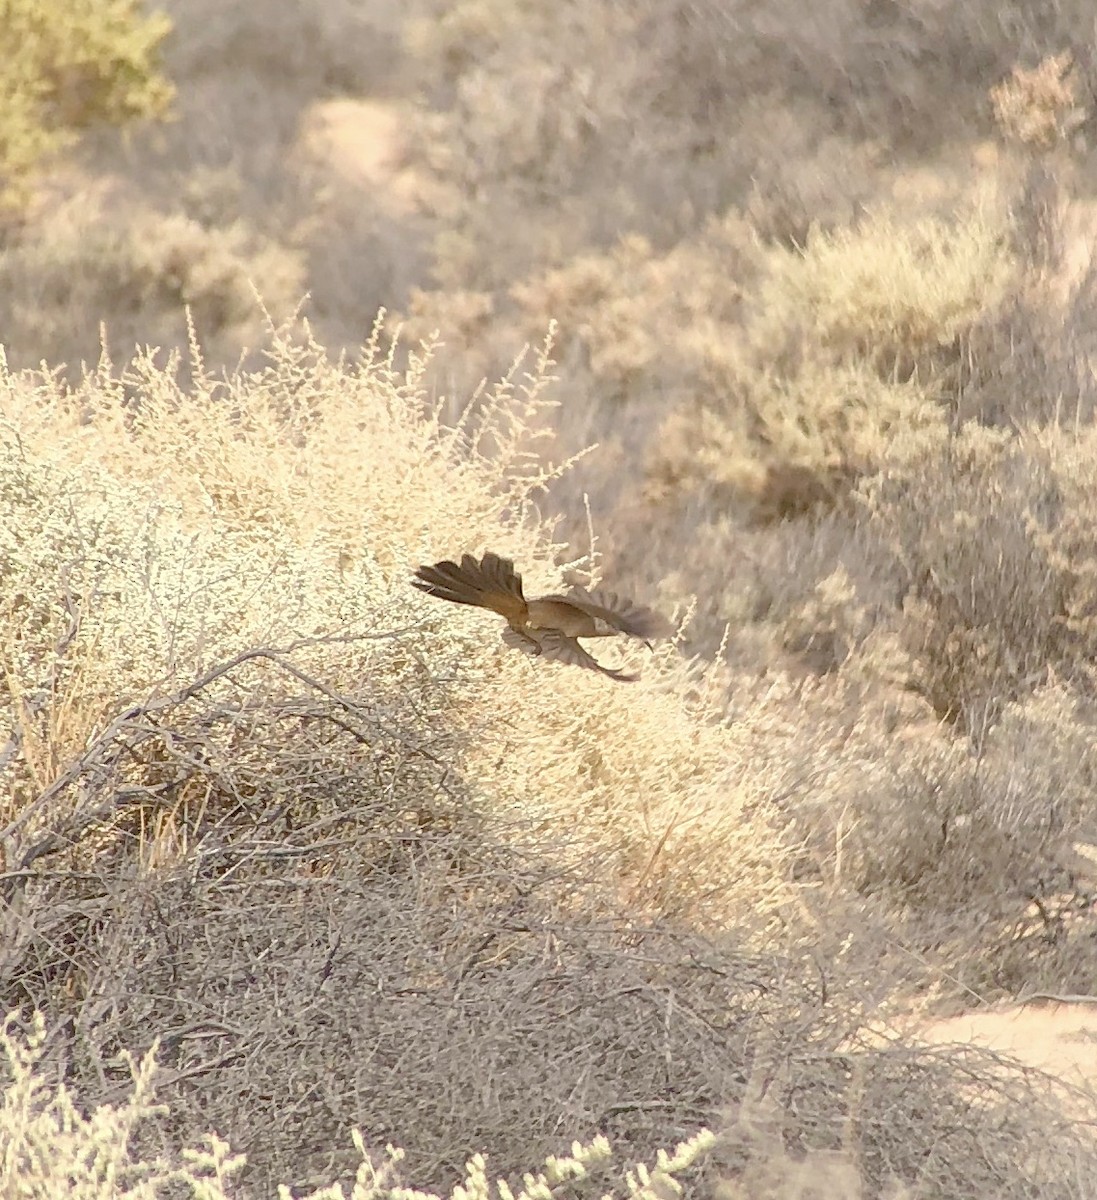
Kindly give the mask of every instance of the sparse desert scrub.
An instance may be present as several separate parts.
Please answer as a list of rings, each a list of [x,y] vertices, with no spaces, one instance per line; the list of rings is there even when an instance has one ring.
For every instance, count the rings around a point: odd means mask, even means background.
[[[612,254],[584,257],[533,282],[515,285],[511,293],[533,319],[559,310],[580,341],[570,373],[591,378],[582,389],[595,395],[603,417],[589,422],[598,434],[628,420],[621,408],[642,405],[649,432],[649,495],[658,500],[685,488],[753,504],[758,517],[775,519],[842,502],[858,478],[874,474],[890,458],[916,452],[920,439],[946,429],[964,335],[984,314],[994,311],[1014,271],[1005,217],[991,206],[960,212],[952,222],[936,219],[907,224],[889,212],[870,216],[857,226],[828,233],[816,228],[804,248],[762,247],[743,220],[730,215],[662,255],[642,239],[625,239]],[[682,330],[665,348],[659,333],[669,320]]]
[[[285,317],[297,306],[305,280],[302,254],[280,246],[238,221],[210,227],[181,215],[169,216],[131,205],[127,198],[110,195],[59,206],[36,228],[28,230],[0,250],[0,310],[11,367],[35,366],[44,360],[64,365],[71,381],[79,380],[82,363],[95,362],[104,330],[108,345],[130,354],[136,343],[168,349],[187,344],[186,305],[210,341],[209,353],[217,359],[234,358],[242,344],[255,344],[263,332],[263,311],[256,292],[259,288],[269,309]]]
[[[432,107],[420,129],[420,154],[453,185],[453,231],[438,246],[437,278],[441,287],[494,291],[577,252],[607,249],[622,232],[637,232],[672,244],[710,216],[777,192],[814,188],[808,169],[797,186],[797,166],[824,142],[873,175],[873,143],[895,153],[923,153],[937,143],[991,127],[988,90],[1038,45],[1055,54],[1074,42],[1086,10],[1075,0],[1053,19],[1039,19],[1023,6],[949,3],[929,13],[901,6],[868,20],[857,4],[834,0],[805,13],[796,0],[728,5],[719,2],[558,4],[550,14],[529,6],[465,0],[459,4],[433,4],[408,29],[407,42]],[[824,188],[825,208],[841,218],[841,198],[861,199],[863,183],[856,168]],[[511,213],[541,213],[531,226],[514,224]],[[782,225],[780,212],[760,224]]]
[[[702,1129],[640,1162],[602,1135],[564,1147],[537,1163],[526,1159],[522,1175],[498,1176],[493,1159],[470,1152],[450,1191],[410,1191],[404,1152],[392,1144],[373,1150],[359,1129],[350,1130],[355,1162],[313,1190],[277,1186],[281,1200],[297,1194],[304,1200],[391,1200],[477,1197],[481,1200],[531,1200],[548,1192],[569,1200],[599,1195],[607,1200],[659,1200],[716,1195],[726,1200],[759,1195],[800,1196],[806,1186],[826,1200],[878,1195],[946,1197],[955,1189],[991,1189],[999,1197],[1026,1196],[1035,1184],[1041,1196],[1067,1199],[1082,1195],[1073,1184],[1092,1160],[1092,1150],[1055,1117],[1056,1092],[1053,1083],[983,1051],[962,1051],[962,1088],[946,1092],[960,1050],[848,1047],[844,1053],[804,1061],[760,1059],[725,1132]],[[148,1200],[184,1194],[210,1200],[275,1195],[275,1188],[256,1190],[246,1185],[246,1159],[215,1133],[194,1138],[200,1148],[154,1145],[171,1122],[169,1106],[155,1103],[160,1076],[153,1049],[138,1063],[123,1054],[131,1078],[115,1090],[112,1099],[86,1112],[82,1096],[56,1077],[43,1057],[48,1039],[41,1013],[24,1022],[13,1012],[0,1033],[0,1133],[7,1141],[0,1179],[13,1195],[49,1200],[61,1193],[97,1200]],[[934,1138],[935,1126],[921,1107],[930,1095],[940,1107],[951,1138]],[[958,1155],[955,1142],[980,1151]],[[713,1159],[724,1160],[720,1172],[707,1171]],[[813,1065],[811,1081],[800,1073]]]
[[[43,1060],[47,1034],[41,1012],[22,1022],[18,1013],[9,1013],[0,1032],[0,1080],[3,1084],[0,1125],[6,1151],[0,1169],[0,1182],[8,1194],[34,1200],[51,1200],[62,1193],[92,1200],[152,1200],[159,1196],[186,1194],[205,1200],[227,1200],[241,1193],[234,1182],[246,1161],[215,1135],[207,1136],[208,1147],[142,1157],[137,1147],[139,1127],[154,1127],[168,1115],[167,1106],[155,1104],[156,1046],[137,1064],[127,1053],[122,1056],[133,1078],[121,1101],[97,1106],[89,1116],[81,1111],[80,1099],[63,1083],[50,1080]],[[451,1196],[509,1196],[529,1200],[552,1187],[557,1195],[586,1195],[595,1184],[607,1198],[627,1194],[635,1200],[657,1200],[667,1192],[682,1195],[681,1175],[689,1181],[692,1168],[711,1151],[716,1136],[704,1128],[675,1147],[659,1150],[651,1165],[620,1160],[605,1137],[598,1136],[588,1144],[572,1143],[569,1154],[551,1155],[536,1172],[525,1175],[522,1190],[506,1191],[489,1175],[483,1154],[472,1154],[464,1166],[464,1191],[455,1186]],[[359,1130],[352,1130],[352,1141],[361,1158],[350,1194],[354,1200],[394,1200],[408,1194],[398,1172],[404,1153],[390,1144],[372,1157]],[[340,1180],[308,1194],[312,1200],[345,1196]],[[290,1190],[280,1185],[278,1196],[289,1197]]]
[[[1045,988],[1071,990],[1085,986],[1093,971],[1090,907],[1095,873],[1087,849],[1093,838],[1091,808],[1097,740],[1091,703],[1084,690],[1056,682],[1007,705],[977,754],[967,740],[909,696],[904,702],[872,673],[871,647],[843,678],[823,680],[794,694],[811,702],[815,716],[810,728],[796,725],[794,703],[784,702],[784,734],[776,702],[767,717],[777,756],[770,762],[774,794],[805,836],[804,880],[815,878],[819,889],[811,903],[832,917],[847,906],[853,934],[845,951],[852,972],[858,959],[906,986],[946,995],[991,996]]]
[[[539,5],[381,0],[239,6],[171,0],[178,33],[166,47],[181,119],[121,145],[110,131],[83,140],[32,223],[0,247],[0,324],[12,367],[0,380],[0,767],[0,1003],[47,1016],[40,1071],[93,1115],[132,1085],[123,1050],[141,1058],[159,1035],[163,1112],[130,1143],[146,1163],[216,1132],[247,1157],[240,1193],[308,1192],[407,1147],[393,1181],[448,1196],[475,1150],[508,1180],[602,1132],[626,1165],[712,1126],[718,1143],[683,1181],[687,1195],[787,1195],[1075,1198],[1094,1176],[1090,1150],[1036,1079],[955,1050],[926,1053],[864,1034],[921,1002],[980,1003],[1033,988],[1089,991],[1092,979],[1095,525],[1088,123],[1055,126],[1060,148],[992,145],[991,84],[1073,47],[1072,105],[1093,108],[1087,4],[880,6],[825,2]],[[416,563],[491,548],[515,557],[532,590],[588,573],[684,619],[675,643],[620,652],[645,678],[629,688],[527,660],[502,647],[492,615],[435,603],[406,587]],[[395,216],[382,180],[344,177],[307,136],[324,102],[410,111],[409,77],[427,81],[414,165],[430,177],[413,220]],[[335,347],[354,341],[382,297],[409,314],[403,346],[325,354],[303,329],[266,331],[252,283],[278,316],[298,306]],[[534,359],[467,399],[558,317],[558,367]],[[404,17],[420,14],[411,61],[395,52]],[[979,173],[1008,204],[968,204]],[[417,342],[438,327],[447,346],[431,359]],[[122,361],[134,341],[163,347]]]
[[[314,1188],[360,1163],[346,1131],[357,1126],[375,1163],[389,1141],[406,1147],[408,1180],[445,1191],[477,1146],[505,1178],[578,1139],[604,1133],[627,1161],[678,1143],[737,1103],[763,1048],[780,1064],[786,1146],[857,1150],[870,1194],[888,1177],[917,1180],[922,1141],[886,1137],[875,1123],[836,1141],[835,1127],[859,1100],[838,1055],[879,1001],[840,953],[819,968],[811,942],[838,943],[804,918],[785,802],[773,792],[776,725],[765,703],[730,721],[721,709],[727,681],[665,648],[644,660],[645,682],[630,688],[534,663],[502,646],[487,614],[443,608],[406,587],[408,568],[426,558],[489,544],[517,557],[535,587],[559,578],[548,533],[533,517],[546,470],[527,456],[528,434],[546,400],[546,354],[447,430],[422,396],[422,352],[407,375],[373,345],[354,370],[330,361],[310,340],[275,330],[265,367],[214,382],[193,347],[189,385],[146,356],[117,369],[106,360],[73,391],[47,376],[3,377],[4,626],[1,641],[8,702],[2,998],[10,1006],[33,999],[51,1030],[40,1059],[94,1108],[130,1086],[123,1049],[142,1056],[159,1036],[166,1124],[134,1138],[136,1159],[216,1133],[249,1159],[238,1186],[259,1195],[283,1181]],[[899,1096],[884,1060],[865,1068],[931,1143],[947,1068]],[[1001,1170],[1034,1160],[1020,1130],[1001,1140]],[[745,1168],[741,1154],[718,1150],[695,1185]],[[951,1158],[948,1179],[972,1178]]]
[[[671,1076],[683,1099],[653,1122],[646,1104],[615,1110],[617,1089],[653,1098],[667,1087],[667,1059],[649,1053],[667,1016],[657,997],[685,987],[718,1024],[755,1009],[762,939],[782,895],[780,833],[751,805],[733,732],[673,691],[683,669],[667,651],[647,663],[648,685],[599,691],[505,649],[490,618],[431,604],[405,582],[416,562],[486,544],[519,557],[534,584],[552,579],[551,542],[531,519],[545,469],[527,458],[528,430],[542,404],[548,360],[490,396],[454,431],[433,423],[419,384],[375,351],[353,372],[329,361],[313,343],[277,333],[266,367],[213,382],[193,348],[189,386],[145,355],[116,372],[106,360],[73,391],[52,377],[4,375],[4,619],[2,640],[9,736],[2,824],[8,869],[2,987],[7,1001],[34,996],[52,1023],[73,1019],[73,1035],[50,1044],[87,1088],[114,1087],[118,1051],[162,1034],[166,1098],[182,1128],[213,1125],[249,1157],[251,1182],[311,1178],[307,1147],[327,1144],[331,1120],[404,1141],[420,1179],[441,1180],[472,1144],[489,1148],[502,1170],[559,1147],[560,1126],[614,1129],[622,1146],[649,1147],[675,1124],[695,1122],[725,1086],[720,1057],[703,1053],[689,1018],[671,1021]],[[712,933],[717,975],[692,976],[691,914]],[[305,1085],[330,1096],[287,1117],[280,1099]],[[578,995],[601,977],[608,1007],[589,1014]],[[583,1084],[593,1052],[606,1072]],[[748,1026],[738,1017],[727,1035],[740,1045]]]
[[[167,1194],[184,1194],[207,1200],[227,1200],[232,1194],[230,1180],[243,1163],[220,1138],[210,1138],[208,1150],[186,1149],[144,1158],[134,1152],[138,1127],[154,1123],[167,1112],[154,1101],[155,1053],[152,1049],[137,1063],[125,1052],[121,1057],[131,1077],[111,1103],[101,1103],[89,1113],[83,1110],[82,1098],[51,1076],[43,1060],[47,1036],[43,1014],[36,1012],[25,1022],[14,1012],[7,1014],[0,1032],[0,1135],[6,1148],[0,1168],[0,1184],[7,1195],[34,1200],[49,1200],[62,1194],[86,1200],[151,1200]]]

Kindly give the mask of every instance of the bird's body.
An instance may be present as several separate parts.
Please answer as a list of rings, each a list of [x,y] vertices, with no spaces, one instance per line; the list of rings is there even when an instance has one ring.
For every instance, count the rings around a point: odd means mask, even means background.
[[[509,560],[488,552],[479,561],[466,553],[459,564],[448,560],[418,568],[411,584],[427,594],[457,603],[487,608],[502,615],[509,624],[502,637],[507,645],[560,662],[592,669],[622,682],[637,678],[599,665],[576,639],[625,634],[647,640],[672,635],[674,626],[654,610],[633,605],[613,593],[574,588],[567,594],[552,594],[527,600],[523,594],[521,577]]]

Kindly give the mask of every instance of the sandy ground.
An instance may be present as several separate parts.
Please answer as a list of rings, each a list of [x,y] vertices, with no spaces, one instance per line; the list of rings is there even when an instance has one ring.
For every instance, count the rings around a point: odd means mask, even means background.
[[[1097,995],[1052,997],[1040,995],[1023,1003],[986,1009],[932,1022],[920,1031],[925,1040],[933,1045],[970,1043],[1008,1055],[1059,1078],[1069,1085],[1097,1092]]]

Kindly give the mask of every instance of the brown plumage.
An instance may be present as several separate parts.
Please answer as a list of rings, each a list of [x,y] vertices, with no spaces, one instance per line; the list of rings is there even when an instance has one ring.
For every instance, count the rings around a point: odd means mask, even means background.
[[[457,603],[486,608],[503,616],[509,624],[502,637],[508,646],[558,662],[594,670],[618,681],[632,681],[639,677],[601,666],[576,639],[624,634],[645,640],[670,636],[675,631],[671,622],[649,608],[637,606],[609,591],[590,591],[574,585],[567,594],[552,594],[527,600],[523,593],[521,576],[514,570],[513,562],[489,552],[478,561],[466,553],[459,564],[448,560],[417,569],[411,585],[428,594]]]

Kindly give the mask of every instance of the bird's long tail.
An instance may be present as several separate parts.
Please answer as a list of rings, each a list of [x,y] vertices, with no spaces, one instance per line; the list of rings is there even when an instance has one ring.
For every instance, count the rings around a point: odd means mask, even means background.
[[[512,561],[488,552],[478,561],[468,553],[463,556],[460,564],[447,560],[418,568],[411,582],[413,586],[430,595],[456,603],[487,608],[500,613],[510,619],[526,610],[521,577],[516,571]]]

